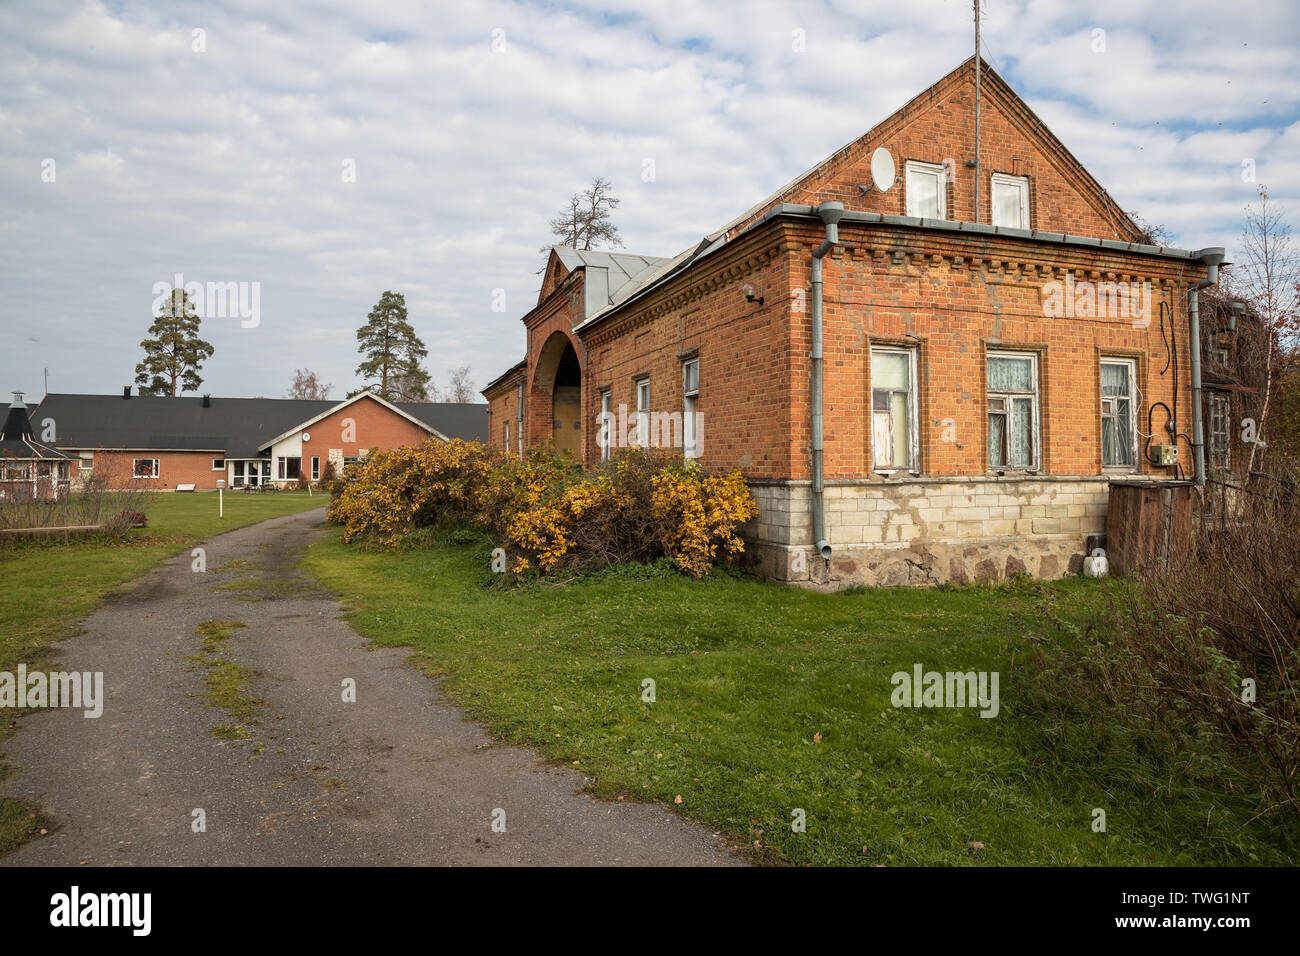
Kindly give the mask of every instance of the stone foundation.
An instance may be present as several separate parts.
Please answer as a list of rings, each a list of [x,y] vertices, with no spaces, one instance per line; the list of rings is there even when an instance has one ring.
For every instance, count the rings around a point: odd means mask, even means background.
[[[816,554],[812,537],[811,490],[810,482],[756,482],[750,485],[761,514],[745,528],[748,554],[762,576],[822,590],[836,590],[857,586],[921,586],[945,583],[995,582],[1019,573],[1050,580],[1081,571],[1087,535],[1104,533],[1108,501],[1108,476],[1089,477],[872,479],[827,483],[825,494],[827,536],[834,552],[828,561]]]

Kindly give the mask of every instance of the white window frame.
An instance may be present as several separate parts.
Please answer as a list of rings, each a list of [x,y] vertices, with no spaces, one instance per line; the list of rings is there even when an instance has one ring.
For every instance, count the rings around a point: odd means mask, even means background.
[[[611,389],[607,387],[599,391],[600,405],[600,418],[597,436],[601,462],[609,460],[613,443],[613,431],[614,423],[612,411],[612,396]]]
[[[636,405],[636,425],[637,445],[642,449],[648,448],[650,437],[650,405],[651,401],[650,380],[648,375],[634,380],[634,390]]]
[[[320,456],[311,456],[311,480],[316,481],[320,479]]]
[[[869,407],[868,430],[870,440],[871,470],[879,474],[891,474],[901,472],[920,474],[920,460],[918,366],[917,349],[898,346],[874,345],[870,349],[868,359],[868,371],[870,367],[870,359],[875,353],[902,354],[908,357],[908,391],[909,463],[905,466],[890,465],[886,466],[879,465],[875,442],[874,417],[875,385],[871,382]]]
[[[998,398],[1006,402],[1003,412],[1008,418],[1003,437],[1008,441],[1013,432],[1010,418],[1014,404],[1011,399],[1031,397],[1031,464],[1019,467],[1008,463],[997,467],[988,460],[988,447],[987,436],[984,445],[986,464],[989,472],[1042,473],[1041,434],[1041,380],[1040,357],[1037,352],[1025,350],[988,350],[986,354],[986,382],[985,427],[987,431],[987,417],[992,411],[992,402]],[[988,361],[994,358],[1004,358],[1022,360],[1028,358],[1031,362],[1033,386],[1031,391],[995,392],[987,387]],[[1007,453],[1004,458],[1011,457]]]
[[[1002,173],[993,173],[990,182],[990,218],[994,226],[1001,226],[1011,228],[1030,229],[1030,201],[1029,178],[1025,176],[1018,176]],[[1020,193],[1021,201],[1021,213],[1019,223],[1002,223],[995,221],[995,217],[997,208],[996,195],[999,189],[1016,189]]]
[[[683,394],[682,431],[682,449],[684,458],[690,460],[699,459],[701,452],[698,431],[696,427],[699,401],[699,361],[698,357],[682,361]],[[690,371],[694,368],[694,388],[690,387]]]
[[[134,458],[132,466],[132,479],[156,479],[160,477],[160,460],[157,458]],[[138,473],[138,464],[145,461],[152,462],[152,474],[144,475]]]
[[[212,471],[225,471],[226,467],[225,458],[214,458],[212,461]]]
[[[523,430],[524,411],[523,407],[524,391],[524,384],[521,382],[517,384],[517,417],[516,415],[517,427],[516,429],[517,435],[516,439],[518,447],[518,453],[521,458],[524,452],[523,441]]]
[[[302,473],[302,457],[301,456],[277,456],[277,477],[273,480],[280,481],[297,481]],[[290,460],[297,460],[299,463],[299,476],[287,477],[288,468],[286,463]]]
[[[94,471],[94,452],[86,453],[84,452],[79,455],[80,471]]]
[[[942,220],[947,219],[946,199],[947,181],[944,166],[913,160],[908,160],[905,164],[905,172],[906,214],[911,217],[937,219]],[[912,180],[914,176],[932,176],[936,178],[937,216],[924,216],[916,210],[913,201]]]
[[[1127,367],[1130,394],[1126,396],[1129,400],[1130,407],[1129,416],[1129,428],[1131,439],[1130,456],[1131,464],[1106,464],[1104,460],[1104,443],[1102,453],[1102,464],[1104,472],[1134,473],[1139,470],[1138,445],[1139,441],[1138,428],[1138,410],[1139,400],[1137,386],[1137,364],[1135,359],[1115,356],[1102,356],[1098,365],[1122,365]],[[1099,422],[1103,422],[1107,416],[1107,403],[1111,399],[1099,395],[1101,406]]]
[[[504,449],[508,454],[511,450],[510,443],[510,421],[507,417],[504,421]]]

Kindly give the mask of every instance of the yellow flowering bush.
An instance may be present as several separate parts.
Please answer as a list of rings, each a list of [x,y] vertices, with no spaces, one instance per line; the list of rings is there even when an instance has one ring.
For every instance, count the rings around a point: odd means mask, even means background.
[[[722,476],[704,476],[696,467],[673,465],[663,469],[653,477],[652,505],[665,551],[683,571],[695,577],[706,575],[721,553],[730,558],[743,552],[743,542],[736,533],[741,525],[757,516],[758,508],[739,469]]]
[[[667,453],[630,449],[586,472],[572,459],[538,448],[518,459],[493,452],[476,443],[431,443],[376,455],[352,472],[331,503],[329,519],[343,524],[345,541],[360,533],[386,546],[396,546],[406,530],[427,525],[471,521],[499,536],[512,557],[511,570],[548,572],[565,568],[584,568],[668,558],[685,573],[702,578],[718,559],[743,552],[739,527],[757,515],[757,507],[739,470],[713,477]]]
[[[343,540],[348,541],[362,534],[388,547],[396,547],[404,533],[414,527],[468,522],[477,515],[482,488],[503,457],[478,442],[429,440],[423,444],[374,453],[346,469],[346,478],[332,495],[327,514],[328,520],[343,525]]]

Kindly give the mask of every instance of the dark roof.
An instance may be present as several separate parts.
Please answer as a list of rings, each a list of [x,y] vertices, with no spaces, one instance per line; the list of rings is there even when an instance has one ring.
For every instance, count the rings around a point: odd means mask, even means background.
[[[0,407],[0,422],[4,423],[0,430],[0,459],[37,460],[67,460],[71,457],[56,449],[49,447],[34,440],[26,404],[14,407],[9,403],[2,403]],[[10,420],[11,408],[14,418]]]
[[[396,406],[449,438],[458,438],[468,441],[476,440],[484,442],[488,440],[487,403],[416,403],[396,402]]]
[[[214,451],[231,458],[259,458],[259,446],[341,404],[343,400],[213,398],[205,409],[201,396],[175,398],[146,396],[48,394],[31,415],[55,420],[58,447],[69,449],[121,448],[125,449]],[[449,438],[486,440],[487,434],[486,404],[416,403],[395,403],[400,409]]]

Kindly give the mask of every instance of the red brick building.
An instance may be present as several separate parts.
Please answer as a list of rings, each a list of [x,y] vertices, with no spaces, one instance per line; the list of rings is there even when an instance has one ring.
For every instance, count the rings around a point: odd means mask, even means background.
[[[980,148],[975,148],[975,62],[972,58],[871,130],[684,253],[670,259],[554,248],[535,307],[525,316],[526,358],[487,387],[491,442],[500,448],[551,441],[591,464],[625,444],[668,445],[713,472],[739,467],[751,483],[762,513],[748,530],[752,551],[770,576],[828,587],[995,579],[1019,571],[1052,578],[1078,567],[1090,536],[1103,533],[1110,479],[1185,479],[1195,458],[1189,286],[1215,275],[1222,249],[1193,252],[1149,245],[1139,229],[1003,80],[981,63]]]
[[[331,461],[340,467],[373,451],[417,444],[431,438],[477,440],[486,439],[486,408],[482,404],[388,402],[366,391],[342,401],[290,399],[132,396],[127,388],[121,396],[50,394],[29,414],[33,429],[74,462],[73,483],[98,473],[112,488],[142,485],[161,490],[214,490],[222,480],[228,488],[295,485],[302,475],[314,482],[320,480]]]

